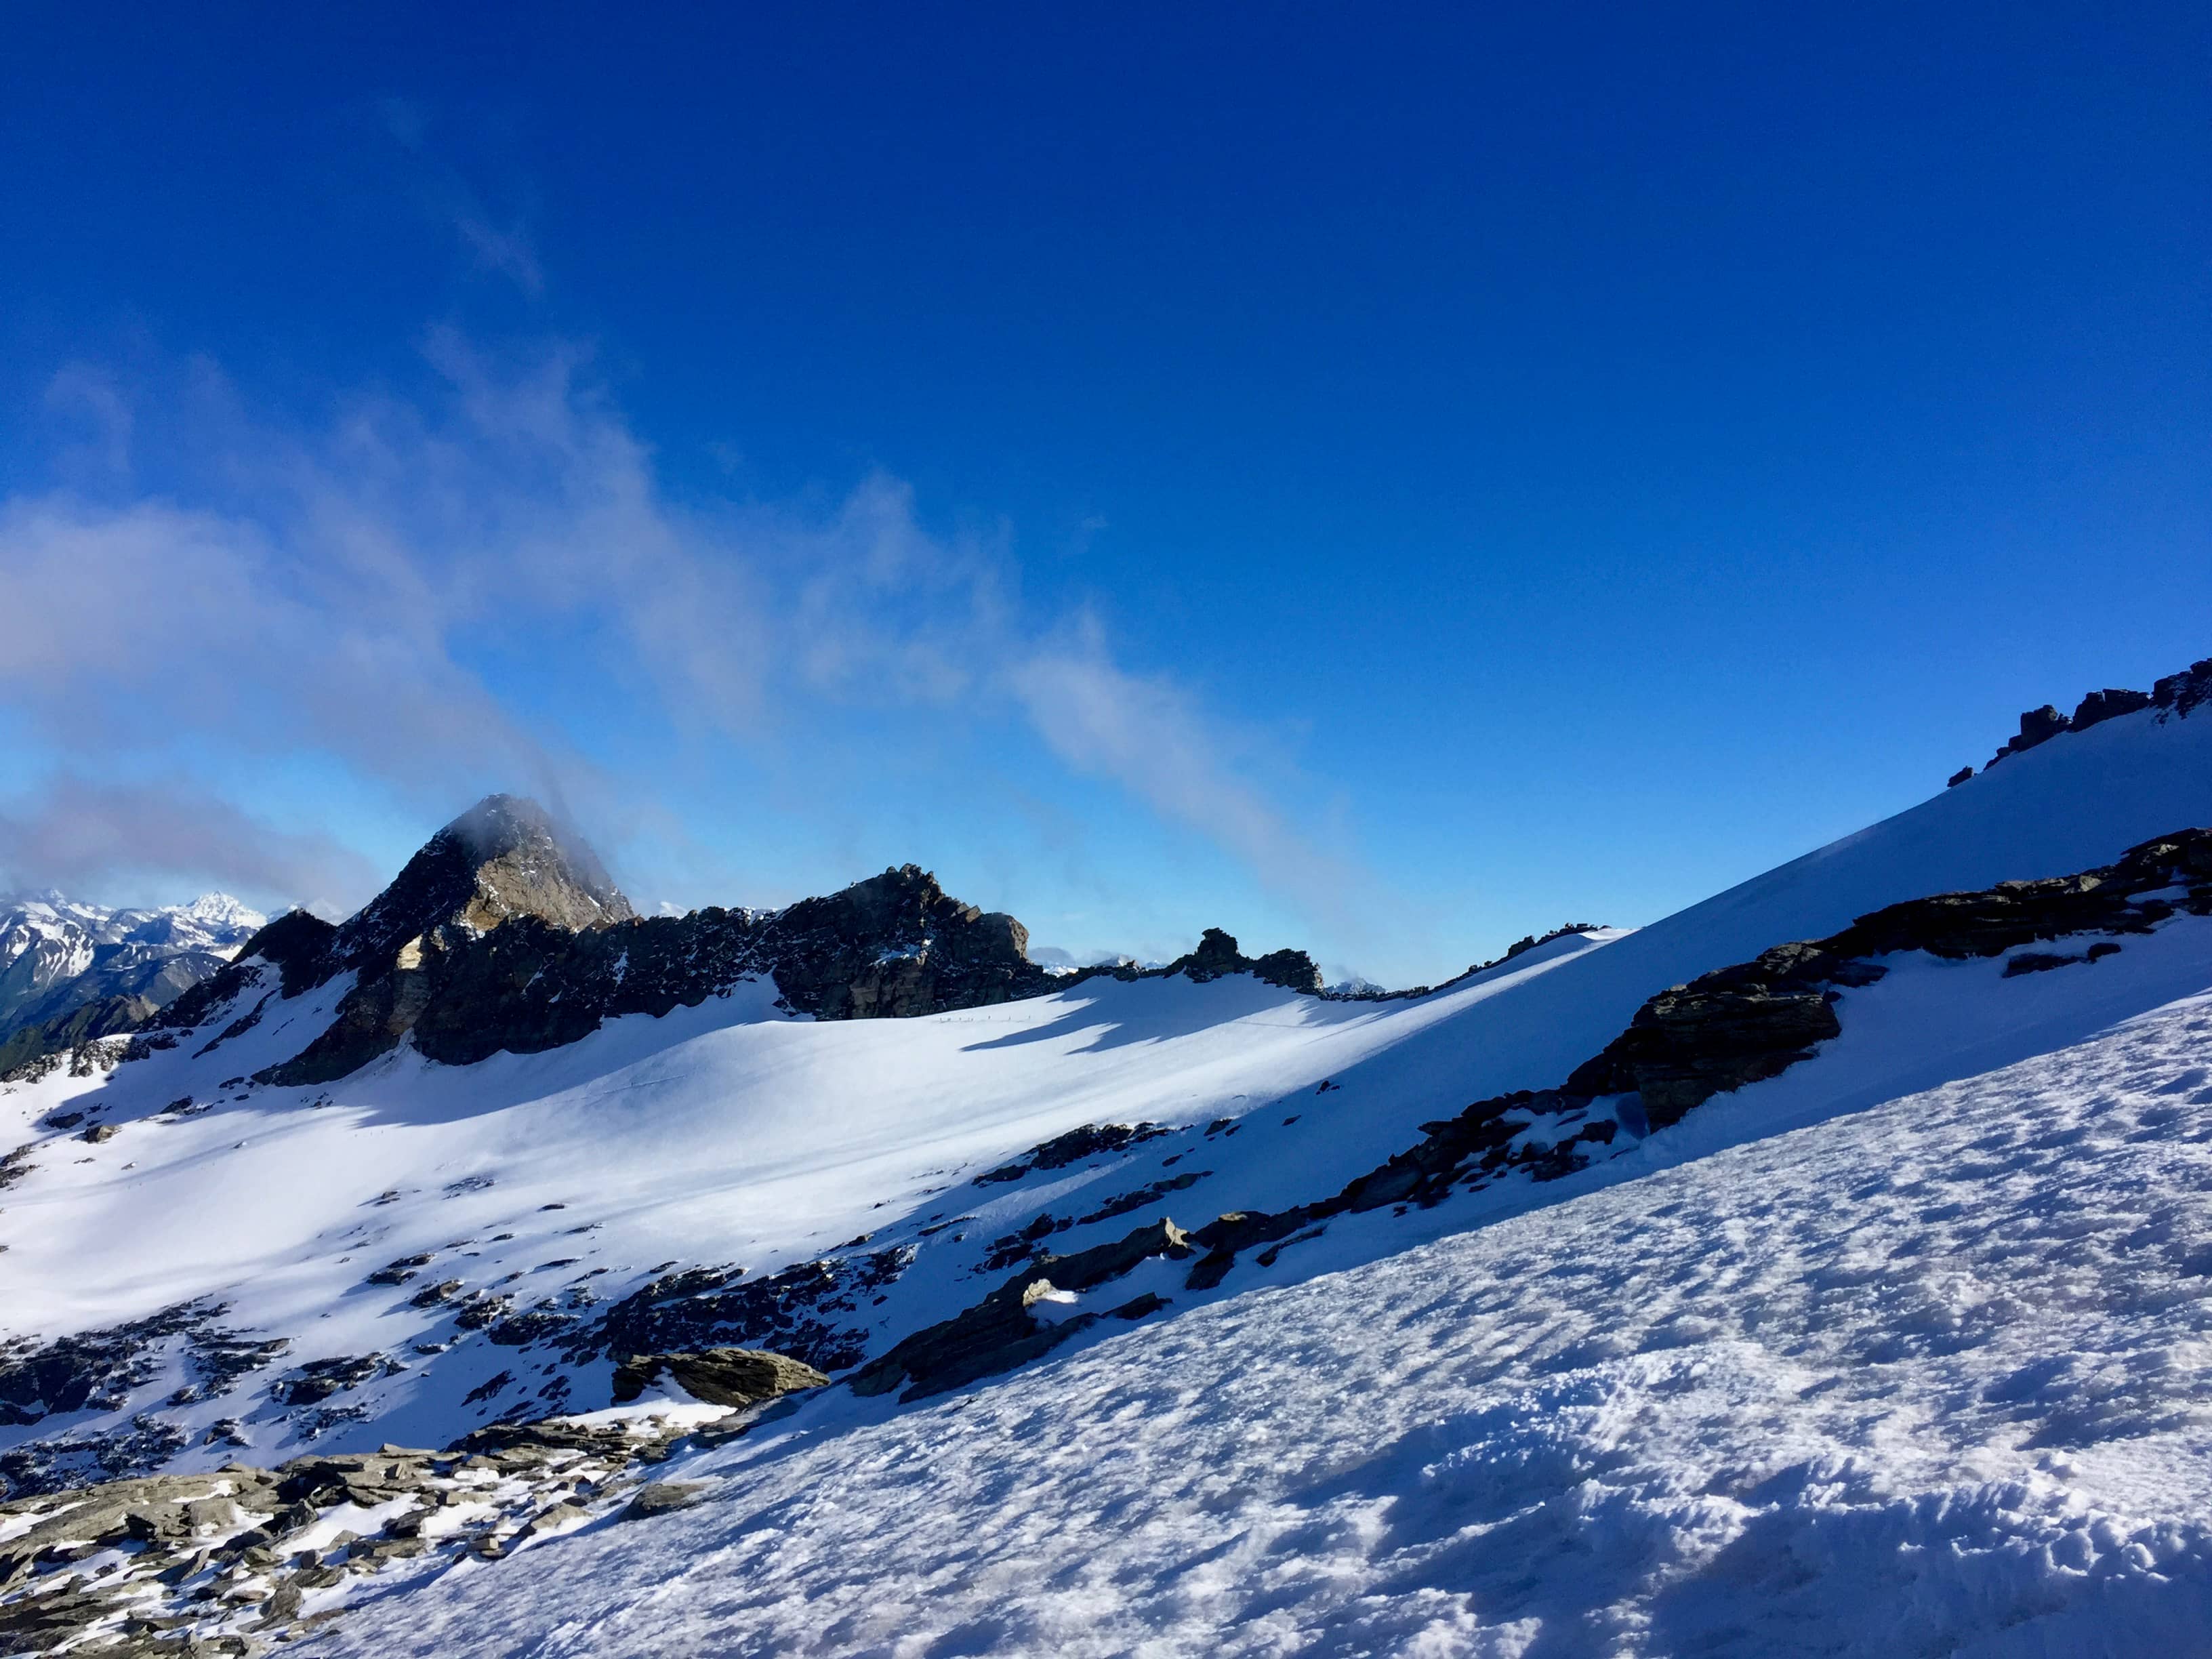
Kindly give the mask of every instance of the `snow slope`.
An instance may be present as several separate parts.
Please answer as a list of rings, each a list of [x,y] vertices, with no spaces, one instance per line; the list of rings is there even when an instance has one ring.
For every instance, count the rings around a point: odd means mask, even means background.
[[[671,1466],[667,1478],[713,1483],[699,1508],[548,1540],[495,1566],[470,1563],[300,1645],[327,1656],[1161,1654],[1744,1655],[2186,1656],[2212,1650],[2212,994],[2197,994],[2032,1060],[1711,1157],[1344,1273],[1226,1300],[934,1405],[896,1412],[832,1394],[733,1446]]]
[[[185,1376],[173,1352],[125,1401],[0,1430],[0,1450],[33,1437],[116,1432],[155,1407],[185,1441],[182,1467],[392,1441],[438,1444],[494,1413],[604,1404],[605,1367],[566,1378],[527,1353],[457,1330],[450,1305],[415,1306],[422,1285],[451,1279],[564,1316],[586,1316],[672,1264],[743,1263],[754,1277],[850,1246],[914,1252],[887,1300],[860,1316],[872,1352],[972,1302],[1005,1273],[984,1268],[989,1245],[1043,1215],[1070,1222],[1051,1248],[1077,1250],[1164,1212],[1188,1225],[1228,1209],[1277,1207],[1326,1194],[1419,1138],[1420,1123],[1508,1088],[1553,1085],[1616,1034],[1650,992],[1902,897],[2100,865],[2151,834],[2212,820],[2212,717],[2160,721],[2147,712],[2054,740],[1915,809],[1640,932],[1566,938],[1415,1002],[1322,1003],[1250,980],[1091,981],[1056,996],[921,1019],[817,1024],[778,1015],[764,984],[659,1019],[633,1016],[564,1048],[448,1069],[404,1050],[323,1090],[250,1088],[236,1081],[303,1048],[349,987],[343,977],[224,1036],[232,1009],[171,1050],[89,1079],[56,1074],[0,1093],[0,1149],[31,1142],[31,1169],[0,1200],[0,1335],[44,1339],[143,1317],[198,1297],[222,1301],[228,1327],[288,1340],[290,1351],[235,1394],[166,1407]],[[1997,983],[1996,964],[1927,964],[1847,999],[1835,1052],[1753,1095],[1717,1102],[1638,1154],[1664,1161],[2016,1060],[2203,987],[2204,930],[2176,925],[2103,964]],[[1455,1199],[1435,1212],[1346,1218],[1270,1266],[1240,1262],[1222,1295],[1347,1265],[1581,1188],[1576,1182]],[[1150,1121],[1178,1132],[1128,1152],[982,1188],[971,1177],[1079,1124]],[[289,1413],[264,1394],[270,1377],[304,1361],[371,1354],[389,1365],[319,1413]],[[118,1133],[100,1145],[38,1127],[53,1112],[91,1112]],[[1127,1193],[1196,1176],[1136,1212],[1080,1222]],[[423,1254],[419,1285],[370,1285],[373,1269]],[[1857,1041],[1863,1021],[1911,1027],[1911,1042]],[[216,1424],[235,1421],[235,1441],[202,1443]]]

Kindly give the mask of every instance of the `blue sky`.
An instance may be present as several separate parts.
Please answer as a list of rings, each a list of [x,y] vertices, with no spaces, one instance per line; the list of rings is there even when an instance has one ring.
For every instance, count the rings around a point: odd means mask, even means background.
[[[357,902],[431,828],[491,787],[552,794],[579,818],[641,903],[779,902],[911,858],[1060,947],[1170,955],[1211,923],[1395,983],[1439,976],[1565,919],[1640,923],[1916,800],[2005,738],[2022,707],[2148,679],[2212,652],[2206,16],[2200,7],[1245,8],[218,8],[185,18],[35,4],[10,12],[0,150],[0,878],[137,901],[221,884],[263,902]]]

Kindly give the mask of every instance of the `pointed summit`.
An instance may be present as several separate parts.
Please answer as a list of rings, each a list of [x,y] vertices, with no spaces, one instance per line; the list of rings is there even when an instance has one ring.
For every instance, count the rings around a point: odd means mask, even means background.
[[[635,913],[592,850],[532,799],[493,793],[443,828],[417,852],[386,890],[338,929],[332,952],[335,964],[373,973],[389,964],[404,945],[436,928],[452,927],[482,934],[515,917],[530,915],[568,932],[580,932],[631,919]]]

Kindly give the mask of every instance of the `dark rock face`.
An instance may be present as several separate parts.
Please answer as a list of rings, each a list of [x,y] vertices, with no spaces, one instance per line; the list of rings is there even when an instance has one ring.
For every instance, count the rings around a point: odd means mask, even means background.
[[[777,988],[790,1006],[823,1019],[899,1017],[996,1003],[1039,994],[1053,982],[1044,970],[1027,960],[1028,931],[1011,915],[984,912],[945,895],[933,875],[909,864],[854,884],[830,897],[801,901],[774,918],[765,932]]]
[[[2154,684],[2153,702],[2165,714],[2185,717],[2196,708],[2212,700],[2212,657],[2195,662],[2185,672],[2158,679]]]
[[[787,1006],[823,1018],[904,1017],[1039,994],[1056,981],[1025,957],[1026,932],[1012,916],[984,913],[945,895],[933,876],[910,865],[776,914],[709,908],[683,917],[629,918],[576,932],[537,914],[514,915],[489,931],[441,925],[402,943],[386,972],[364,981],[346,998],[331,1027],[299,1056],[263,1075],[276,1084],[317,1084],[344,1076],[411,1034],[418,1050],[441,1063],[469,1064],[500,1051],[536,1052],[579,1040],[610,1018],[695,1006],[746,979],[771,974]]]
[[[1087,969],[1060,985],[1079,982],[1081,979],[1103,975],[1126,981],[1182,975],[1200,984],[1237,973],[1249,973],[1261,981],[1309,994],[1320,995],[1325,991],[1322,975],[1306,951],[1287,949],[1276,951],[1255,959],[1242,955],[1237,939],[1218,928],[1205,928],[1198,947],[1161,969],[1142,969],[1129,965],[1103,965]]]
[[[2160,678],[2150,693],[2121,688],[2106,688],[2087,693],[2069,718],[2051,705],[2022,713],[2019,733],[1996,753],[1990,765],[2037,746],[2063,732],[2085,731],[2110,720],[2155,708],[2160,720],[2185,716],[2212,698],[2212,659],[2205,659],[2180,673]],[[1949,780],[1953,786],[1966,781],[1972,770],[1969,769]]]
[[[2069,720],[2052,705],[2046,704],[2039,708],[2023,712],[2020,718],[2019,733],[1999,749],[1988,764],[1993,765],[2012,755],[2033,748],[2069,729]]]
[[[1195,982],[1203,982],[1248,969],[1249,961],[1240,954],[1236,939],[1219,928],[1206,927],[1197,948],[1171,965],[1170,971],[1180,971]]]
[[[1309,955],[1302,951],[1279,950],[1255,959],[1242,956],[1236,939],[1218,928],[1206,928],[1197,949],[1169,965],[1166,974],[1182,973],[1194,981],[1204,982],[1234,973],[1249,972],[1261,981],[1317,995],[1324,989],[1321,974]]]
[[[1975,774],[1975,769],[1971,764],[1961,769],[1947,781],[1947,787],[1955,787],[1969,781]]]
[[[242,962],[258,957],[276,965],[280,969],[283,995],[294,997],[310,986],[331,955],[337,927],[305,910],[295,909],[269,922],[241,947],[237,960]]]
[[[664,1372],[693,1398],[707,1403],[739,1408],[749,1407],[789,1393],[826,1386],[830,1377],[812,1366],[774,1352],[730,1347],[716,1347],[696,1352],[629,1357],[617,1365],[613,1382],[613,1403],[619,1405],[635,1401]]]
[[[908,1337],[849,1379],[855,1394],[875,1396],[904,1386],[902,1400],[910,1401],[948,1391],[985,1376],[1003,1373],[1050,1351],[1102,1316],[1090,1312],[1052,1324],[1038,1318],[1031,1310],[1055,1291],[1081,1291],[1123,1275],[1142,1261],[1162,1255],[1178,1260],[1188,1254],[1189,1239],[1165,1218],[1115,1241],[1070,1255],[1041,1257],[977,1304],[953,1317]],[[1106,1316],[1139,1317],[1165,1304],[1152,1295],[1141,1309],[1136,1301],[1107,1311]]]
[[[2108,688],[2087,694],[2069,720],[2069,729],[2079,732],[2108,720],[2140,711],[2154,705],[2152,695],[2131,690]]]
[[[1637,1092],[1653,1128],[1667,1127],[1711,1096],[1775,1076],[1812,1054],[1814,1045],[1840,1035],[1841,1026],[1827,1000],[1820,992],[1784,990],[1753,979],[1735,985],[1675,988],[1652,999],[1638,1012],[1631,1027],[1597,1060],[1579,1069],[1566,1081],[1565,1092],[1588,1095]]]
[[[359,976],[327,1029],[298,1056],[259,1075],[258,1079],[289,1085],[334,1081],[392,1048],[419,1023],[450,979],[467,984],[472,975],[448,966],[506,928],[535,925],[543,941],[569,939],[635,920],[632,909],[587,847],[567,834],[534,802],[494,794],[432,836],[378,898],[325,938],[319,923],[288,916],[264,929],[246,948],[277,952],[287,996],[350,969]],[[447,1027],[476,1028],[497,1010],[479,1008],[465,994],[448,998]],[[596,1018],[553,1021],[560,1042],[595,1028]],[[510,961],[532,954],[526,947],[501,953]]]

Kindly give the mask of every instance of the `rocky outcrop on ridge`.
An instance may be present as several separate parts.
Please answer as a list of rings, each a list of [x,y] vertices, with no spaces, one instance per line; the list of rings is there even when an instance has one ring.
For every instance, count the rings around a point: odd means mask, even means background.
[[[1067,985],[1094,976],[1106,976],[1126,981],[1182,975],[1200,983],[1239,973],[1249,973],[1260,981],[1317,997],[1325,994],[1322,974],[1307,951],[1284,948],[1255,958],[1242,955],[1237,939],[1219,928],[1206,927],[1196,949],[1160,968],[1140,969],[1128,963],[1104,964],[1087,968],[1058,984]]]
[[[2157,679],[2151,692],[2110,687],[2087,693],[2070,716],[2051,704],[2021,713],[2018,733],[2000,747],[1984,769],[2067,732],[2086,731],[2111,719],[2155,708],[2159,719],[2184,718],[2212,699],[2212,657],[2196,662],[2181,672]],[[1974,775],[1971,765],[1948,779],[1948,787],[1956,787]]]
[[[419,1052],[447,1064],[468,1064],[502,1050],[532,1053],[579,1040],[609,1018],[695,1006],[746,979],[772,975],[786,1006],[822,1018],[903,1017],[1038,994],[1056,981],[1024,955],[1027,933],[1012,916],[986,914],[945,895],[933,876],[911,865],[775,914],[710,908],[680,917],[633,918],[574,933],[535,915],[517,917],[485,933],[438,927],[403,945],[390,971],[356,989],[341,1006],[330,1030],[298,1058],[272,1070],[264,1080],[287,1084],[321,1083],[345,1074],[410,1034]]]

